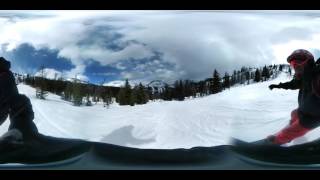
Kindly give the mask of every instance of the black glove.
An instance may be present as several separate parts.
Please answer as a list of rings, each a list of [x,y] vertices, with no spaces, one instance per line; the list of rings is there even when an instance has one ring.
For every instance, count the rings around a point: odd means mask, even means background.
[[[271,84],[269,87],[270,91],[271,90],[274,88],[279,88],[279,85]]]

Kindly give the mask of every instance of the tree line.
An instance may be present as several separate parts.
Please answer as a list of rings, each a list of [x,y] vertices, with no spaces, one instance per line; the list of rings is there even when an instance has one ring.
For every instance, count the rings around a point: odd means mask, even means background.
[[[283,68],[286,65],[274,65],[266,66],[259,68],[243,67],[239,70],[234,70],[231,75],[226,72],[222,75],[215,69],[210,77],[200,81],[186,80],[182,80],[182,79],[175,81],[173,85],[166,84],[156,91],[151,87],[145,86],[141,83],[132,87],[127,78],[123,87],[113,87],[103,86],[103,82],[98,85],[95,84],[85,83],[74,77],[73,81],[67,81],[61,78],[49,79],[45,78],[45,74],[41,71],[40,76],[32,76],[28,75],[22,79],[20,76],[20,81],[35,88],[36,88],[36,96],[41,99],[45,99],[49,91],[62,97],[64,100],[72,102],[76,106],[86,105],[90,106],[95,103],[102,102],[107,107],[115,101],[121,105],[129,105],[133,106],[137,104],[144,104],[151,100],[163,100],[167,101],[176,100],[183,101],[185,98],[190,97],[196,98],[218,93],[231,87],[237,85],[245,85],[257,82],[267,81],[271,78],[275,78]],[[287,69],[291,72],[290,68]]]

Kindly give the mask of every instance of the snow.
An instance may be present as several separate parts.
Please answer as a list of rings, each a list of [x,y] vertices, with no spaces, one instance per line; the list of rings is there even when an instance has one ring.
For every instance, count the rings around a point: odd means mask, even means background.
[[[116,81],[111,81],[107,83],[104,83],[103,86],[107,86],[120,87],[125,85],[125,81],[121,81],[120,80]]]
[[[22,84],[17,85],[20,93],[27,95],[31,100],[35,114],[35,122],[41,134],[59,137],[72,138],[78,138],[93,141],[97,141],[131,147],[157,149],[189,148],[197,146],[213,146],[229,144],[230,136],[249,141],[252,141],[261,139],[280,130],[289,122],[291,111],[297,107],[297,99],[298,91],[278,89],[271,90],[267,89],[270,84],[289,81],[290,77],[283,72],[279,77],[273,80],[249,85],[243,85],[231,88],[220,93],[205,97],[190,99],[183,101],[160,101],[150,102],[146,104],[133,106],[120,106],[114,102],[108,109],[99,104],[89,107],[85,106],[79,107],[74,106],[69,102],[64,101],[58,96],[53,94],[49,94],[46,100],[35,99],[35,89],[29,86]],[[316,129],[303,137],[296,140],[288,145],[297,144],[316,139],[320,134],[320,129]],[[9,121],[6,121],[0,128],[0,134],[5,133],[9,125]]]
[[[44,77],[48,79],[57,79],[62,77],[62,73],[54,69],[50,68],[44,68],[43,71]],[[41,69],[39,72],[35,73],[35,76],[41,77],[42,75]]]

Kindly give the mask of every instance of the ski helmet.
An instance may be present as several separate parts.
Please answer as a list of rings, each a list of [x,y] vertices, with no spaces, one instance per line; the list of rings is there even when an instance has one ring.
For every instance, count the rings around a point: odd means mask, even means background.
[[[294,51],[293,51],[291,55],[289,57],[288,55],[287,62],[289,63],[293,60],[295,60],[301,62],[306,60],[314,62],[314,56],[308,51],[303,49],[299,49]]]
[[[293,67],[295,71],[296,77],[299,79],[302,75],[303,74],[306,67],[311,65],[315,63],[314,58],[314,56],[308,51],[303,49],[299,49],[294,51],[293,51],[291,55],[289,57],[288,55],[287,62]]]

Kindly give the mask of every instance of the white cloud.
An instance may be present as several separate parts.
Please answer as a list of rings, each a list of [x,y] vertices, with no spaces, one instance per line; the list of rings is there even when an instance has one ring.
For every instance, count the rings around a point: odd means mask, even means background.
[[[109,76],[113,76],[118,75],[116,73],[108,72],[104,73],[91,73],[94,75]]]
[[[116,15],[120,12],[98,11],[58,11],[60,12],[48,11],[41,12],[35,11],[28,12],[34,15],[44,14],[51,15],[48,17],[41,18],[19,19],[13,23],[9,19],[3,18],[0,19],[0,24],[2,28],[0,30],[0,44],[7,44],[5,51],[10,51],[14,49],[22,43],[28,43],[33,45],[37,49],[44,47],[46,47],[59,50],[59,56],[70,59],[73,64],[77,67],[66,74],[73,75],[77,73],[83,75],[85,69],[84,66],[85,62],[89,59],[93,59],[99,62],[103,65],[106,65],[123,59],[134,58],[138,59],[141,58],[146,58],[152,55],[152,51],[146,47],[140,44],[131,44],[120,51],[113,51],[99,45],[98,42],[93,42],[85,46],[79,46],[78,43],[86,37],[87,30],[90,29],[84,22],[90,19],[105,17],[108,17],[109,14]],[[0,12],[0,15],[6,12]],[[105,37],[100,37],[98,38],[102,39]],[[121,13],[128,13],[125,11]]]
[[[37,48],[46,47],[59,50],[59,56],[70,59],[77,68],[65,73],[69,76],[82,75],[84,79],[85,64],[88,59],[93,59],[103,65],[113,64],[120,70],[124,70],[121,78],[153,79],[162,78],[186,78],[199,79],[210,76],[214,68],[224,71],[239,68],[243,65],[255,66],[276,63],[286,63],[286,57],[295,49],[301,48],[310,49],[317,49],[320,35],[320,11],[186,11],[22,11],[0,11],[0,44],[8,44],[6,51],[12,50],[22,43],[29,43]],[[119,50],[113,51],[104,46],[104,41],[110,34],[102,33],[97,37],[92,37],[97,34],[88,34],[97,27],[114,27],[110,30],[124,35],[115,42],[122,45],[126,42],[134,40],[141,43],[131,43]],[[172,64],[173,68],[167,69],[161,61],[154,61],[152,66],[147,64],[136,67],[139,72],[128,72],[128,68],[120,60],[132,58],[148,58],[154,55],[154,50],[163,53],[163,60]],[[31,14],[29,18],[21,18],[9,19],[1,15],[6,13],[22,15]],[[83,46],[78,43],[88,39],[92,40]],[[153,66],[160,68],[159,73],[152,69],[147,71]]]

